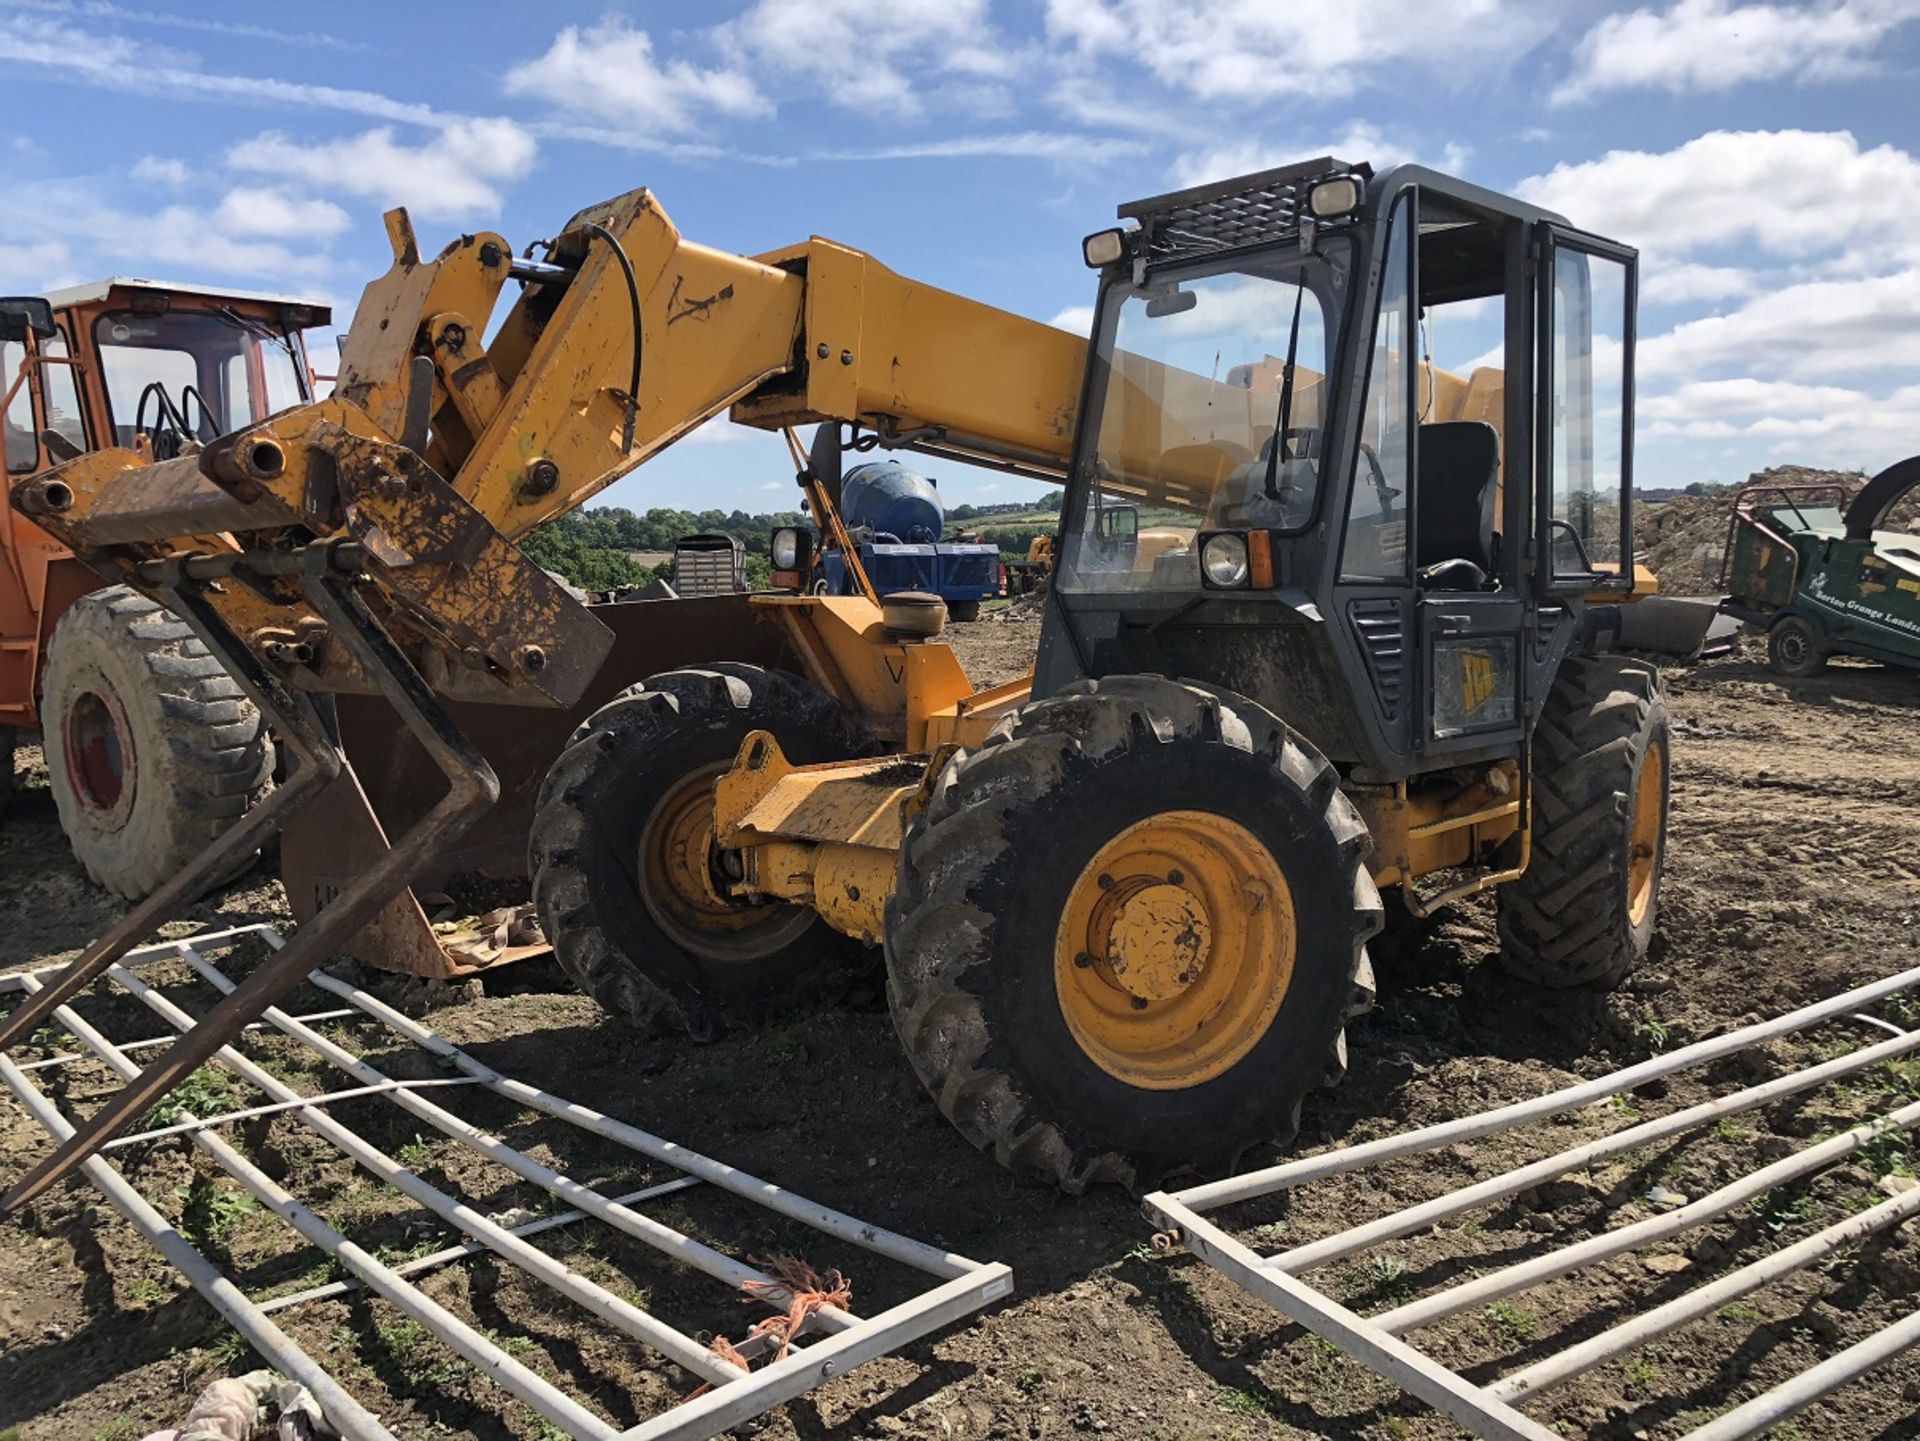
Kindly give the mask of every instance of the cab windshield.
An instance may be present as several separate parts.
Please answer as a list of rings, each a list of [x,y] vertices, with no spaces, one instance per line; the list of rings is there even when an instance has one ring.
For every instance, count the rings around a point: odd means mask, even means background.
[[[306,400],[305,364],[296,334],[225,307],[215,310],[154,314],[123,310],[101,314],[94,326],[115,444],[131,446],[138,434],[152,440],[157,458],[170,458],[189,442],[204,443]]]
[[[1066,590],[1099,591],[1200,588],[1194,537],[1201,530],[1254,527],[1295,532],[1313,523],[1320,491],[1330,374],[1336,352],[1351,255],[1346,238],[1335,236],[1307,256],[1295,252],[1153,276],[1143,285],[1114,284],[1107,291],[1097,341],[1101,362],[1090,398],[1098,407],[1067,506],[1058,581]]]

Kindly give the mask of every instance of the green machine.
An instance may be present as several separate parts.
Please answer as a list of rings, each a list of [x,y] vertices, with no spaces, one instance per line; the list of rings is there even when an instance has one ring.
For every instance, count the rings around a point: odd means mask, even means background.
[[[1920,535],[1888,528],[1899,502],[1920,487],[1920,457],[1913,457],[1880,472],[1848,505],[1845,489],[1836,484],[1766,484],[1746,486],[1735,494],[1722,577],[1723,611],[1767,630],[1769,666],[1782,675],[1801,678],[1819,672],[1832,654],[1858,655],[1896,666],[1920,668]]]

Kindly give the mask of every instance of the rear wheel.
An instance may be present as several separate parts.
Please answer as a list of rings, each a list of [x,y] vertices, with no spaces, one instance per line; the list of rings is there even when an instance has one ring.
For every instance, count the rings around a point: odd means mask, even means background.
[[[948,612],[951,619],[961,623],[977,621],[981,613],[981,602],[976,600],[954,602],[948,605]]]
[[[186,625],[157,602],[123,585],[92,592],[74,603],[61,618],[47,649],[40,709],[44,750],[54,802],[75,855],[96,883],[128,899],[139,899],[158,887],[244,815],[267,786],[273,759],[260,713]]]
[[[1768,633],[1768,664],[1777,674],[1793,678],[1805,678],[1818,673],[1826,667],[1828,658],[1817,628],[1804,617],[1789,614],[1776,621]]]
[[[1304,1094],[1345,1074],[1344,1022],[1370,1005],[1373,980],[1364,945],[1382,922],[1380,898],[1364,866],[1369,837],[1327,762],[1286,726],[1247,701],[1155,678],[1121,677],[1086,683],[1023,709],[943,770],[926,814],[909,829],[886,929],[890,1008],[912,1065],[944,1114],[974,1143],[1011,1168],[1074,1192],[1103,1179],[1143,1189],[1180,1170],[1228,1167],[1249,1144],[1292,1137]]]
[[[602,707],[582,725],[545,779],[529,843],[534,901],[557,960],[577,984],[607,1010],[643,1027],[657,1022],[703,1037],[780,1014],[853,970],[851,946],[807,908],[778,904],[743,905],[726,895],[712,841],[714,782],[729,768],[749,731],[767,729],[798,765],[826,762],[863,754],[869,744],[848,712],[829,694],[792,675],[742,664],[720,663],[654,676]]]
[[[1533,843],[1528,871],[1497,893],[1503,967],[1523,979],[1548,987],[1608,989],[1618,985],[1645,956],[1655,928],[1663,869],[1669,797],[1670,740],[1667,710],[1655,667],[1622,656],[1571,658],[1560,667],[1536,731],[1533,785]]]

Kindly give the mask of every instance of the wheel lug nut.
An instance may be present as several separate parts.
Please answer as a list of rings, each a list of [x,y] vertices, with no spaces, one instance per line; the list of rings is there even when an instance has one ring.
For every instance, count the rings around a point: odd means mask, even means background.
[[[1092,966],[1094,957],[1086,951],[1081,951],[1074,957],[1074,965],[1078,968],[1084,969]]]
[[[1175,885],[1180,885],[1184,883],[1184,873],[1177,868],[1170,871],[1168,875],[1168,882]]]
[[[1098,884],[1102,890],[1112,890],[1116,884],[1114,879],[1110,874],[1102,873],[1098,878]]]
[[[1131,997],[1131,1004],[1134,1010],[1145,1010],[1149,1004],[1146,998],[1138,996]]]

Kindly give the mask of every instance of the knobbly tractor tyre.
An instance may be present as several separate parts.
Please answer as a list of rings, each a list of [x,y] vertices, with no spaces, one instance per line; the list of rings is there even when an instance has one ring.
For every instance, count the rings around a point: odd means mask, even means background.
[[[58,816],[77,859],[97,884],[131,901],[148,895],[241,818],[266,790],[272,767],[271,741],[257,709],[186,625],[160,604],[123,585],[84,595],[63,614],[47,647],[40,710],[44,754]]]
[[[1656,926],[1669,804],[1670,735],[1667,709],[1656,668],[1642,661],[1609,656],[1570,659],[1560,668],[1535,732],[1533,759],[1533,837],[1530,863],[1523,876],[1498,890],[1499,959],[1511,974],[1544,987],[1604,990],[1620,985],[1645,956]]]
[[[1272,715],[1239,698],[1151,677],[1121,677],[1082,683],[1006,718],[979,749],[954,758],[939,777],[926,814],[909,827],[885,930],[890,1010],[913,1068],[951,1123],[1012,1170],[1075,1193],[1100,1180],[1144,1190],[1181,1171],[1227,1169],[1250,1144],[1291,1139],[1305,1094],[1345,1075],[1345,1023],[1371,1005],[1373,981],[1365,945],[1382,923],[1381,900],[1365,866],[1370,838],[1327,761]]]
[[[1819,673],[1826,668],[1828,658],[1819,629],[1804,617],[1790,614],[1777,619],[1768,632],[1768,665],[1775,673],[1790,678],[1803,679]]]
[[[871,745],[849,712],[831,695],[794,675],[743,664],[718,663],[656,675],[622,693],[580,726],[542,785],[530,838],[530,867],[538,916],[559,963],[579,987],[609,1012],[645,1029],[656,1025],[707,1038],[780,1015],[845,981],[860,967],[856,948],[806,908],[782,904],[745,905],[726,896],[713,843],[713,787],[752,730],[769,730],[793,763],[814,764],[866,754]]]

